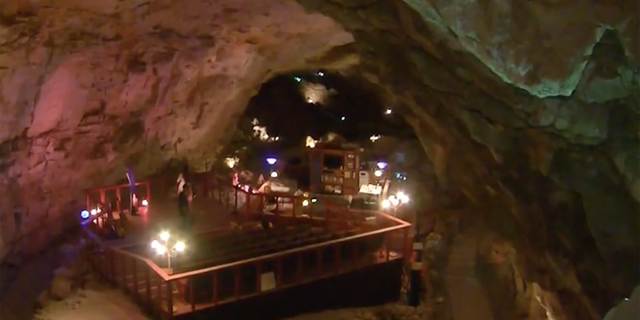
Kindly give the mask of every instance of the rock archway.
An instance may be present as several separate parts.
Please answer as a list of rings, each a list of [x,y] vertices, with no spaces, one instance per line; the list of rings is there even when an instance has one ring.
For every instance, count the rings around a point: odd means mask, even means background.
[[[171,158],[188,156],[196,165],[214,157],[228,130],[262,82],[282,71],[316,67],[357,74],[378,87],[386,102],[408,118],[433,164],[440,185],[463,192],[482,217],[517,249],[526,280],[546,285],[541,288],[575,298],[576,304],[601,313],[638,282],[640,171],[638,167],[638,1],[629,0],[599,2],[513,1],[366,0],[348,1],[284,0],[84,1],[60,0],[38,1],[9,0],[2,3],[2,25],[0,29],[0,192],[3,257],[17,237],[50,220],[73,220],[69,213],[78,209],[81,188],[119,179],[126,165],[133,165],[142,175],[157,172]],[[575,274],[581,286],[568,286],[563,278],[566,273]]]

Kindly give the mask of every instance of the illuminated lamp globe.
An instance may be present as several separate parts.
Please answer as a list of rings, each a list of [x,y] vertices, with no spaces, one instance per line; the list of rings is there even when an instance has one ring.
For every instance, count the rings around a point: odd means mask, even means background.
[[[176,251],[181,252],[185,250],[186,246],[184,242],[180,241],[176,243],[174,247]]]
[[[270,177],[272,178],[276,178],[278,177],[278,173],[274,171],[270,173]]]
[[[376,170],[374,173],[375,176],[377,177],[381,177],[383,173],[381,170]]]
[[[307,200],[303,200],[302,205],[302,206],[306,206],[305,207],[309,205],[309,201]]]
[[[166,242],[170,238],[170,234],[167,232],[165,231],[160,234],[160,238],[161,240]]]
[[[225,159],[225,164],[230,168],[234,168],[237,162],[237,159],[229,157]]]
[[[377,165],[378,168],[382,170],[384,170],[388,165],[388,163],[386,162],[378,162]]]
[[[408,203],[410,200],[408,196],[403,192],[398,192],[396,196],[402,203]]]
[[[89,218],[90,214],[91,213],[87,210],[82,210],[80,213],[80,215],[82,219],[86,219]]]
[[[148,200],[144,199],[144,201],[143,199],[141,203],[143,207],[144,205],[145,207],[148,206],[149,202],[148,204]]]
[[[269,165],[274,165],[277,161],[277,159],[275,158],[267,158],[266,161]]]
[[[153,249],[155,249],[157,253],[157,254],[161,255],[166,253],[167,251],[166,247],[161,245],[160,245]]]
[[[383,209],[387,209],[391,207],[391,203],[390,201],[385,199],[385,200],[382,201],[381,206]]]

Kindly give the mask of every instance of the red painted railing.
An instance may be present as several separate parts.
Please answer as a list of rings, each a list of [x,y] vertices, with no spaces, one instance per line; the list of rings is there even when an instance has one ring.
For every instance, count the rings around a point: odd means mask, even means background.
[[[375,213],[332,208],[327,210],[322,217],[314,217],[313,211],[301,205],[305,197],[281,195],[281,204],[292,203],[292,211],[278,212],[269,216],[274,219],[292,219],[303,217],[310,221],[317,220],[321,223],[343,226],[361,225],[365,216],[373,214],[388,226],[338,239],[308,245],[275,253],[210,267],[194,271],[171,275],[148,259],[108,245],[96,235],[94,220],[104,218],[104,213],[97,214],[84,222],[86,233],[96,246],[92,261],[95,268],[104,278],[120,287],[133,296],[138,303],[163,319],[170,319],[176,315],[212,307],[263,293],[262,278],[272,276],[273,282],[268,291],[278,290],[358,269],[368,265],[408,257],[410,251],[408,237],[410,224],[381,212]],[[245,222],[261,214],[266,196],[225,183],[210,173],[198,174],[193,179],[197,195],[214,198],[231,210],[237,211]],[[105,202],[105,193],[111,191],[121,196],[121,190],[129,185],[117,185],[87,190],[88,208],[95,205],[92,195],[97,193],[101,202]],[[159,193],[166,194],[167,179],[152,179],[139,182],[148,200],[153,192],[152,184],[160,186]],[[204,282],[209,290],[203,295],[199,291]],[[393,253],[394,239],[402,239]],[[248,271],[254,276],[246,276]]]

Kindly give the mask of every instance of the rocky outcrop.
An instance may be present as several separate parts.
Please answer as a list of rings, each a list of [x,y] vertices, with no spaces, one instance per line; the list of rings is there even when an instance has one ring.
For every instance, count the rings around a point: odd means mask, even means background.
[[[638,282],[640,176],[638,122],[638,1],[632,0],[593,3],[538,0],[517,3],[505,0],[467,1],[411,0],[298,1],[301,5],[279,0],[89,1],[54,0],[43,1],[3,0],[0,39],[0,204],[2,257],[12,248],[19,236],[53,220],[73,216],[81,206],[83,187],[119,180],[128,164],[144,175],[158,171],[170,158],[187,157],[196,166],[212,159],[257,86],[276,73],[297,69],[322,67],[365,79],[413,127],[429,159],[439,189],[460,190],[494,230],[515,248],[521,275],[570,305],[602,314]],[[580,286],[565,286],[564,274],[574,274]],[[559,264],[565,272],[554,272]]]

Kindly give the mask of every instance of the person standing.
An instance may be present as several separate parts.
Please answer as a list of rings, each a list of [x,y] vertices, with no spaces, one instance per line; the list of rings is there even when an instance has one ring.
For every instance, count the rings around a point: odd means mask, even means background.
[[[126,167],[126,174],[129,185],[130,197],[129,205],[130,203],[129,211],[132,216],[138,216],[138,199],[136,191],[136,182],[133,171],[130,167]]]
[[[190,183],[185,179],[184,174],[180,174],[177,180],[178,211],[183,225],[186,228],[192,223],[193,219],[192,212],[191,208],[193,199],[193,190]]]
[[[190,205],[190,186],[184,182],[179,189],[178,198],[178,208],[180,216],[181,221],[184,227],[187,227],[190,219],[191,214]]]

